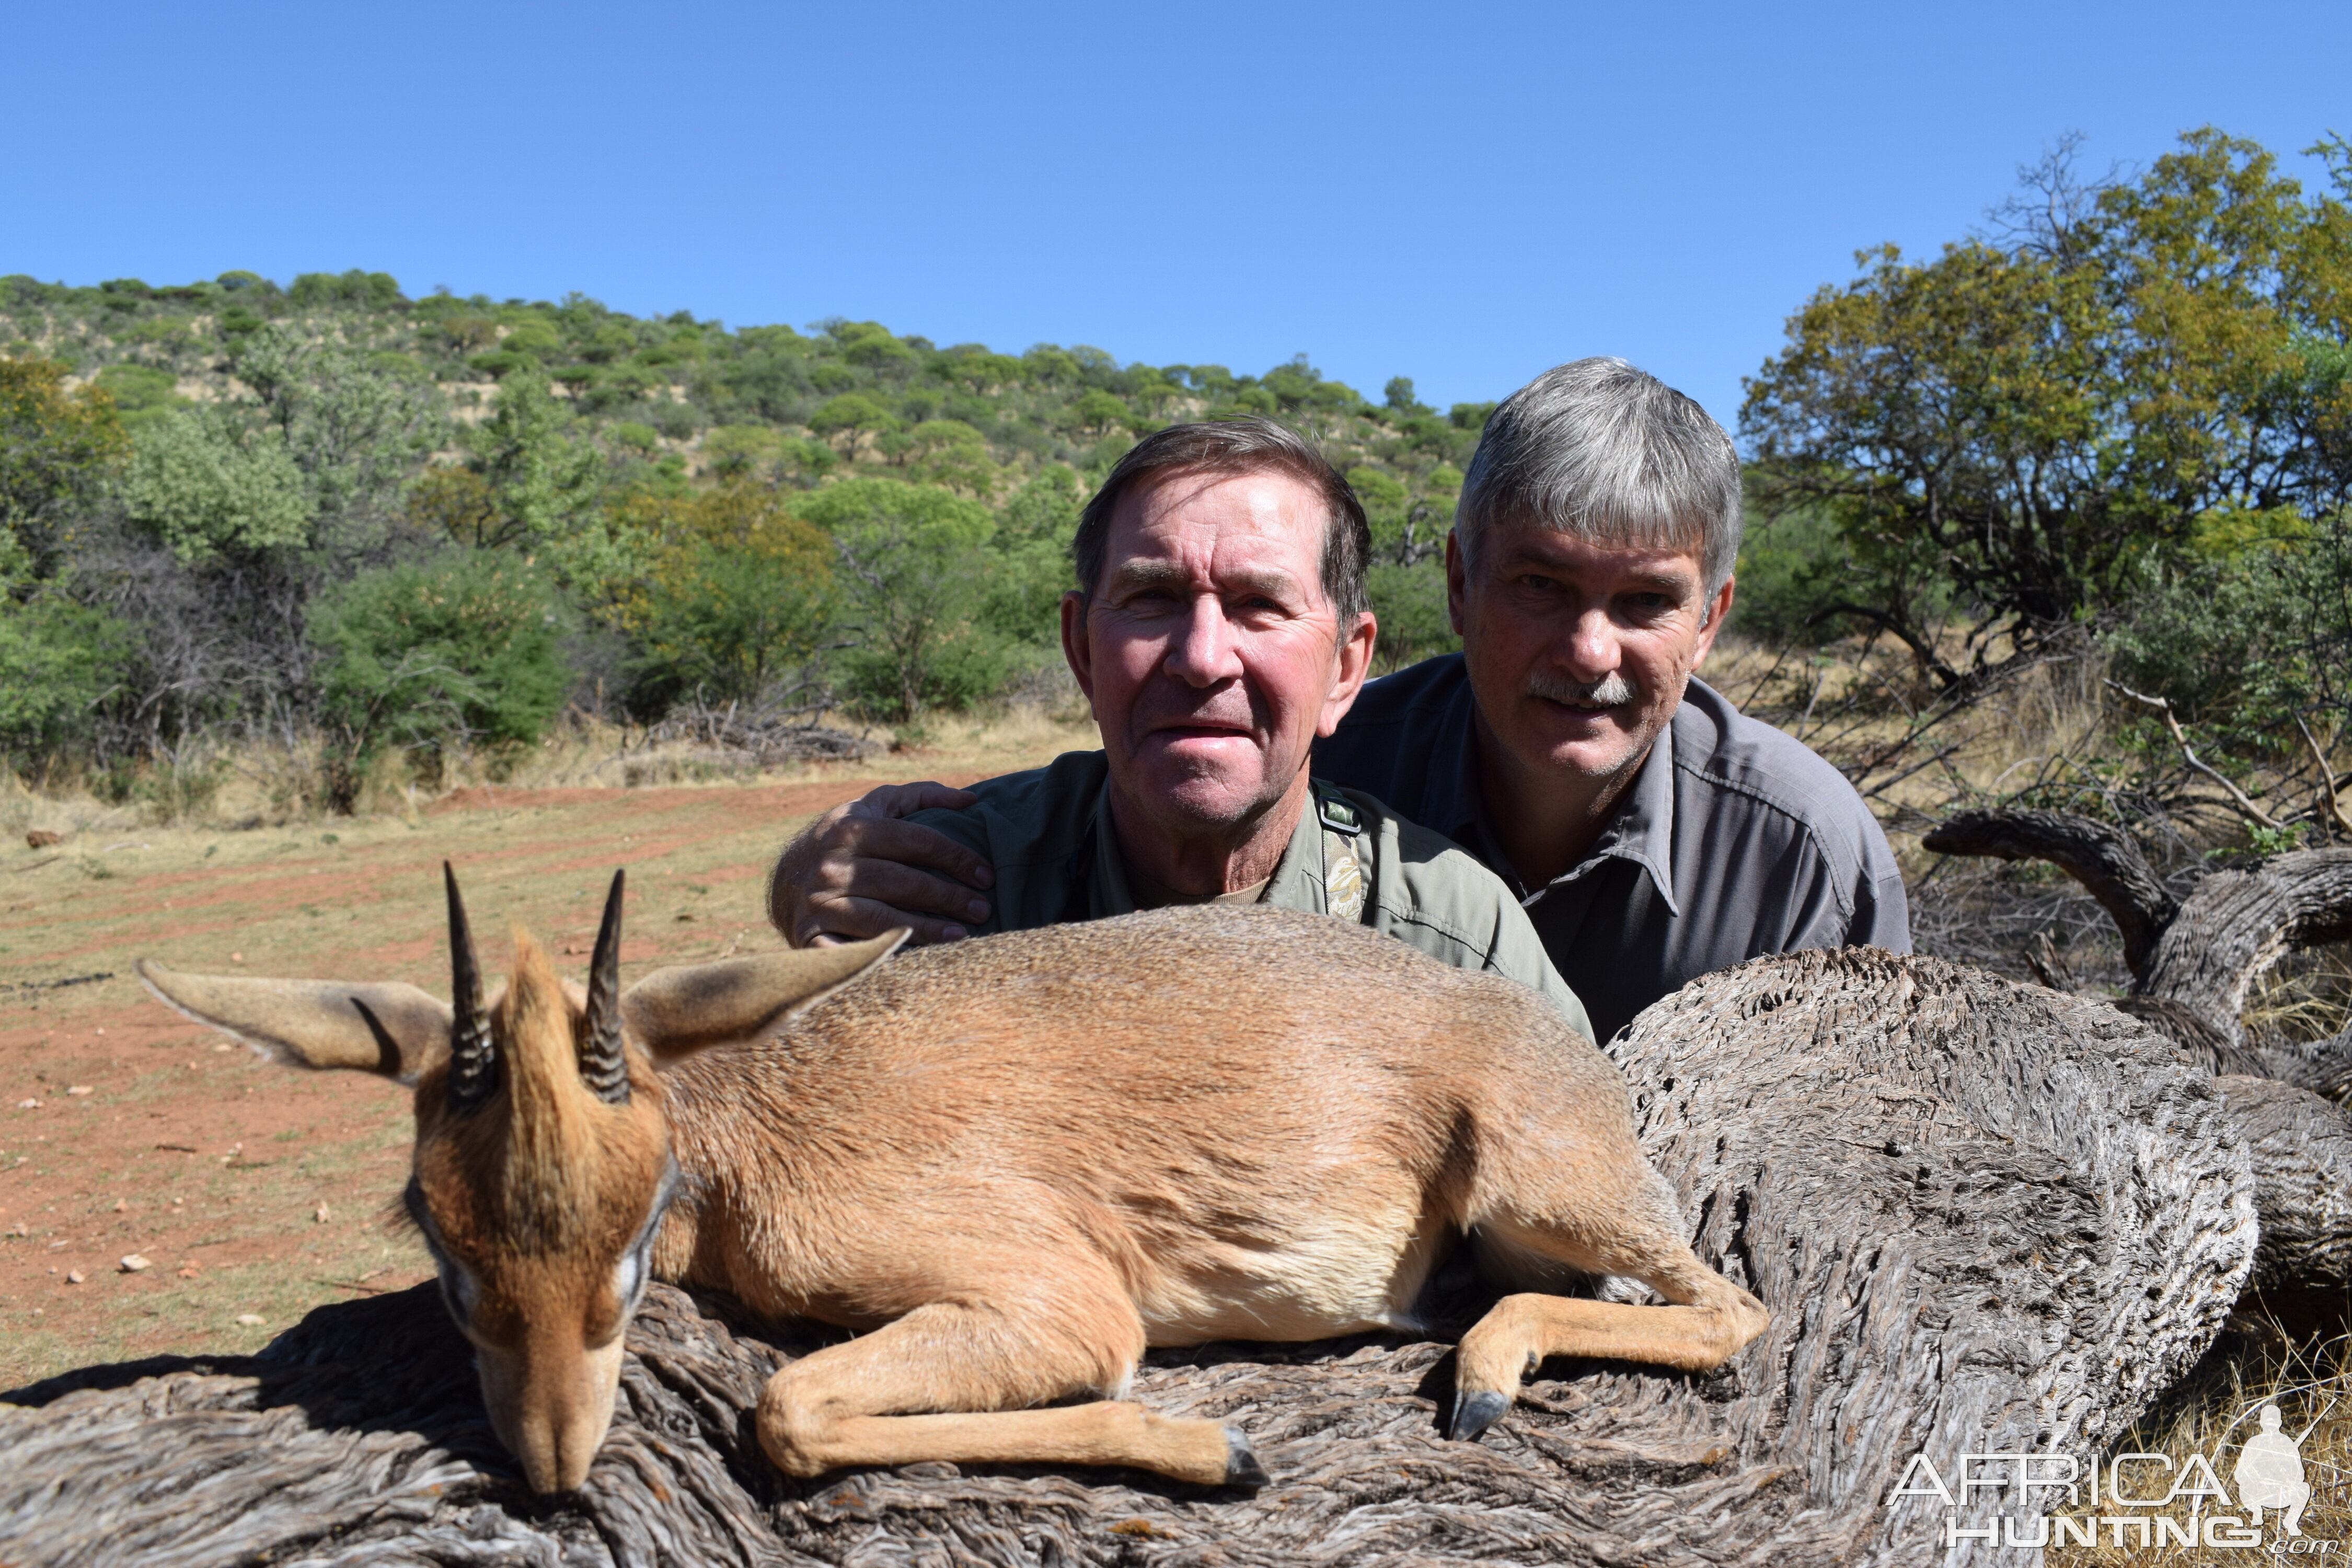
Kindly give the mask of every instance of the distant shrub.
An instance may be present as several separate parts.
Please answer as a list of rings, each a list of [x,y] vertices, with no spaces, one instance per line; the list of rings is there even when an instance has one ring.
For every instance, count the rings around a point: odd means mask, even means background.
[[[225,553],[242,553],[296,546],[306,542],[312,512],[302,475],[276,427],[251,425],[225,408],[172,410],[152,425],[137,442],[123,485],[124,510],[132,521],[170,547],[184,562],[208,561]]]
[[[0,592],[0,753],[19,768],[88,736],[93,714],[113,690],[134,653],[135,640],[130,629],[110,616],[47,591],[23,602]]]
[[[500,346],[509,351],[536,354],[547,353],[561,348],[562,340],[553,329],[543,321],[531,321],[514,327],[500,341]]]
[[[330,742],[322,766],[321,789],[331,809],[350,813],[371,767],[387,750],[404,751],[426,770],[437,772],[444,754],[461,744],[506,750],[535,742],[562,706],[568,677],[558,653],[561,618],[552,588],[530,564],[500,552],[460,549],[426,561],[363,573],[312,602],[308,632],[321,657],[318,692]]]
[[[121,363],[106,367],[95,379],[95,384],[109,393],[123,419],[134,427],[173,405],[186,402],[176,395],[176,378],[170,372],[144,365]]]
[[[471,356],[467,362],[470,368],[495,378],[502,378],[517,370],[536,365],[537,362],[530,354],[503,350]]]
[[[379,309],[398,302],[401,297],[397,283],[389,274],[354,269],[341,274],[311,273],[298,275],[290,288],[289,295],[297,306],[312,307],[341,302]]]

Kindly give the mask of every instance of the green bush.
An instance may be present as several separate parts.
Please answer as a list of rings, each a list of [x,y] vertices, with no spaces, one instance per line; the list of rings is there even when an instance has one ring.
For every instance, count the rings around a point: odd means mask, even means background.
[[[175,395],[176,378],[167,371],[145,365],[121,363],[106,367],[95,379],[95,384],[111,395],[116,408],[127,425],[139,425],[185,401]]]
[[[342,302],[380,309],[400,300],[399,286],[390,275],[354,268],[341,274],[309,273],[297,276],[289,291],[294,303],[304,308]]]
[[[135,641],[129,628],[109,616],[44,590],[23,603],[0,592],[0,749],[11,764],[21,767],[87,736],[93,714],[114,689],[134,653]]]
[[[298,546],[308,541],[312,509],[300,471],[278,429],[253,424],[225,408],[175,410],[153,423],[137,442],[123,485],[124,508],[130,519],[192,563],[220,556]]]
[[[1849,585],[1853,573],[1850,552],[1835,520],[1825,508],[1809,507],[1766,521],[1748,520],[1736,567],[1737,593],[1730,623],[1744,634],[1764,641],[1815,647],[1859,628],[1853,617],[1823,613],[1826,606],[1861,595],[1859,584]]]
[[[1385,562],[1373,564],[1367,574],[1368,595],[1379,626],[1374,670],[1379,674],[1460,648],[1460,641],[1452,629],[1448,612],[1445,574],[1442,561],[1429,560],[1409,566]]]
[[[2321,717],[2321,732],[2352,731],[2352,519],[2338,517],[2240,546],[2223,545],[2163,572],[2104,639],[2118,679],[2137,689],[2168,699],[2185,721],[2219,726],[2250,739],[2258,731],[2270,731],[2273,744],[2295,747],[2294,720]]]
[[[363,573],[312,601],[308,630],[322,658],[318,690],[330,739],[321,782],[330,806],[349,813],[371,765],[389,750],[399,749],[435,770],[446,752],[464,743],[499,751],[534,742],[562,706],[569,677],[557,650],[562,622],[552,588],[525,563],[508,555],[479,550],[452,552],[428,561]]]
[[[856,641],[842,658],[845,694],[863,710],[889,722],[916,723],[929,708],[959,709],[1001,692],[1014,661],[1012,647],[983,618],[996,522],[983,506],[940,489],[884,479],[848,479],[812,493],[797,503],[798,515],[832,537],[841,558],[835,576],[843,594],[845,626]]]
[[[628,521],[650,541],[644,586],[623,605],[621,619],[640,650],[631,706],[651,713],[689,697],[709,703],[756,702],[776,697],[796,706],[816,701],[820,661],[831,640],[835,613],[832,539],[786,511],[773,492],[746,483],[694,497],[635,497],[627,505]]]
[[[999,513],[989,552],[988,577],[980,611],[982,623],[1000,638],[1044,651],[1059,649],[1059,600],[1076,584],[1070,548],[1087,489],[1082,479],[1066,466],[1050,463],[1009,500]]]

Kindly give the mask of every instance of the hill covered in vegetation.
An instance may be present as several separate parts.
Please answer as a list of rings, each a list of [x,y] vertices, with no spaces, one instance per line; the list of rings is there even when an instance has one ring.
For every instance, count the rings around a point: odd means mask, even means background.
[[[1124,364],[1096,347],[941,345],[866,321],[733,328],[686,313],[640,320],[577,295],[557,301],[408,294],[388,275],[357,270],[275,281],[244,271],[173,286],[121,278],[89,288],[0,278],[0,363],[10,436],[8,585],[17,611],[0,640],[0,740],[20,767],[176,755],[194,738],[325,736],[324,793],[347,806],[371,771],[397,752],[430,770],[452,746],[508,746],[533,735],[566,700],[605,715],[652,722],[681,706],[802,713],[841,706],[872,721],[919,730],[925,713],[999,695],[1055,664],[1055,601],[1069,579],[1065,548],[1084,495],[1139,434],[1178,419],[1256,411],[1308,429],[1351,475],[1374,521],[1385,656],[1392,662],[1447,646],[1437,552],[1487,404],[1429,409],[1401,377],[1375,402],[1297,359],[1253,375],[1213,364]]]
[[[408,296],[390,276],[356,270],[274,282],[246,271],[162,288],[127,278],[82,288],[0,277],[0,752],[20,773],[183,779],[237,745],[301,758],[299,793],[345,809],[373,782],[438,778],[452,754],[512,755],[563,710],[707,734],[835,711],[910,738],[935,714],[1059,681],[1055,603],[1071,578],[1066,548],[1085,495],[1141,433],[1178,419],[1257,411],[1308,430],[1351,477],[1372,519],[1384,663],[1449,647],[1438,551],[1489,404],[1429,409],[1399,377],[1374,400],[1296,360],[1249,374],[1214,364],[1125,364],[1095,347],[946,345],[866,321],[733,328],[683,313],[641,320],[590,301]],[[1786,721],[1875,799],[2011,797],[2141,823],[2202,819],[2196,844],[2352,838],[2352,783],[2334,760],[2352,733],[2352,145],[2334,137],[2310,149],[2326,184],[2308,189],[2260,144],[2200,129],[2141,172],[2080,180],[2063,147],[1973,236],[1916,257],[1882,247],[1790,315],[1785,345],[1746,384],[1749,537],[1739,563],[1739,625],[1780,655],[1738,700]],[[1961,716],[2044,676],[2072,683],[2097,710],[2075,726],[1996,759],[1952,738]]]

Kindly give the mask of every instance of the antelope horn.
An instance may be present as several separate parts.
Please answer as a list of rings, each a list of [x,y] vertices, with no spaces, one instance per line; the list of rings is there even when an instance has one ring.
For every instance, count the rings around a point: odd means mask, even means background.
[[[611,1104],[626,1104],[630,1092],[622,1033],[618,952],[625,873],[617,869],[612,881],[592,960],[585,1013],[578,1048],[580,1071],[586,1086],[599,1100]]]
[[[450,1112],[463,1117],[478,1110],[498,1089],[499,1063],[483,1010],[479,963],[452,867],[444,860],[453,971],[452,1023],[446,1098]]]

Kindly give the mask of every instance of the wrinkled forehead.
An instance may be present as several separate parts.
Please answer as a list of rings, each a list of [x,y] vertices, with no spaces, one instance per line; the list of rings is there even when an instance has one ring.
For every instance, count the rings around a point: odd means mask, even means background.
[[[1496,522],[1486,531],[1475,553],[1480,566],[1498,569],[1516,564],[1538,564],[1594,579],[1628,582],[1639,580],[1661,585],[1686,583],[1695,588],[1704,580],[1703,537],[1677,538],[1669,533],[1557,526],[1548,521],[1513,521]]]
[[[1103,576],[1108,585],[1181,581],[1202,586],[1286,588],[1319,597],[1322,558],[1329,525],[1324,500],[1307,483],[1282,472],[1261,471],[1238,473],[1178,472],[1156,477],[1122,496],[1108,534]]]

